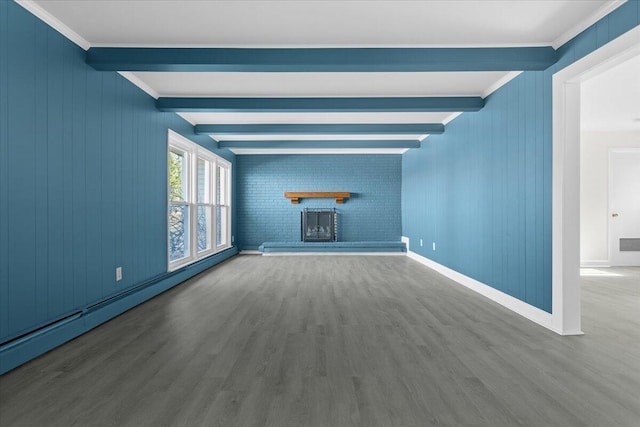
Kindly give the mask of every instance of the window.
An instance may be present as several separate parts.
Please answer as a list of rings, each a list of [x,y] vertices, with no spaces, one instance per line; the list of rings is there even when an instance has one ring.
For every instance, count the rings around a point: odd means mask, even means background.
[[[168,144],[168,256],[169,270],[173,270],[224,249],[230,247],[230,213],[231,209],[230,198],[231,164],[225,160],[172,131],[169,131]]]
[[[216,182],[217,186],[216,191],[216,245],[219,247],[224,247],[229,245],[229,234],[228,232],[230,220],[229,221],[230,203],[229,192],[230,184],[229,186],[230,167],[229,165],[219,164],[216,167]]]

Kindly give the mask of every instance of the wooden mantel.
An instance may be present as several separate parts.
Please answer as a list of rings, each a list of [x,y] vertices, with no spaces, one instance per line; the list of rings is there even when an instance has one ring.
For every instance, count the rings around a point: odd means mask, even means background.
[[[285,192],[283,197],[291,199],[291,204],[298,204],[300,198],[335,198],[338,204],[344,203],[345,199],[350,197],[350,192]]]

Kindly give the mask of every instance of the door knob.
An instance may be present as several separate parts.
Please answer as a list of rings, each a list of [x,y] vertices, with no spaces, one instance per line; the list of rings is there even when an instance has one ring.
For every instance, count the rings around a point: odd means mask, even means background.
[[[612,213],[612,217],[614,217],[614,218],[619,216],[619,214],[617,213]]]

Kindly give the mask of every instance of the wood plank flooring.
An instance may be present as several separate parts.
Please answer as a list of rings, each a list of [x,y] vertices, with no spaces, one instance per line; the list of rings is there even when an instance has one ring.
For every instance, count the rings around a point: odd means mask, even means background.
[[[597,269],[616,276],[590,276],[583,279],[583,326],[586,336],[563,338],[512,313],[406,257],[364,256],[280,257],[237,256],[0,378],[0,426],[385,426],[640,426],[640,269]]]

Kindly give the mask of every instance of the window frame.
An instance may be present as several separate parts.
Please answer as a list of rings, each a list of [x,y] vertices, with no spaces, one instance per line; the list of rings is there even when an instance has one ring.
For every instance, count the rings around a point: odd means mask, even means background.
[[[217,168],[219,167],[223,170],[225,170],[225,181],[224,196],[219,203],[218,201],[216,192],[213,196],[217,198],[214,200],[215,220],[214,224],[217,233],[217,208],[222,207],[221,211],[226,213],[226,218],[224,234],[226,238],[220,245],[217,245],[217,238],[213,243],[217,250],[222,250],[231,246],[231,168],[231,162],[224,162],[218,162],[214,167],[214,183],[217,187]],[[215,238],[218,237],[216,232]]]
[[[169,128],[167,142],[167,176],[166,180],[167,190],[167,226],[166,230],[167,244],[167,271],[171,272],[229,248],[232,246],[231,231],[231,184],[232,164],[228,161],[175,132]],[[188,224],[189,255],[173,261],[171,259],[169,230],[171,226],[170,212],[172,205],[187,205],[189,212]],[[185,160],[185,180],[186,196],[184,201],[178,202],[172,201],[169,179],[170,155],[172,151],[184,152]],[[211,214],[208,235],[210,242],[210,247],[202,251],[198,251],[198,211],[201,206],[209,207]],[[204,201],[198,201],[198,159],[206,161],[208,166],[208,191]],[[218,206],[226,208],[227,215],[225,227],[226,239],[221,245],[217,245],[217,210]],[[227,181],[224,186],[225,198],[218,205],[216,175],[218,166],[227,171]]]

